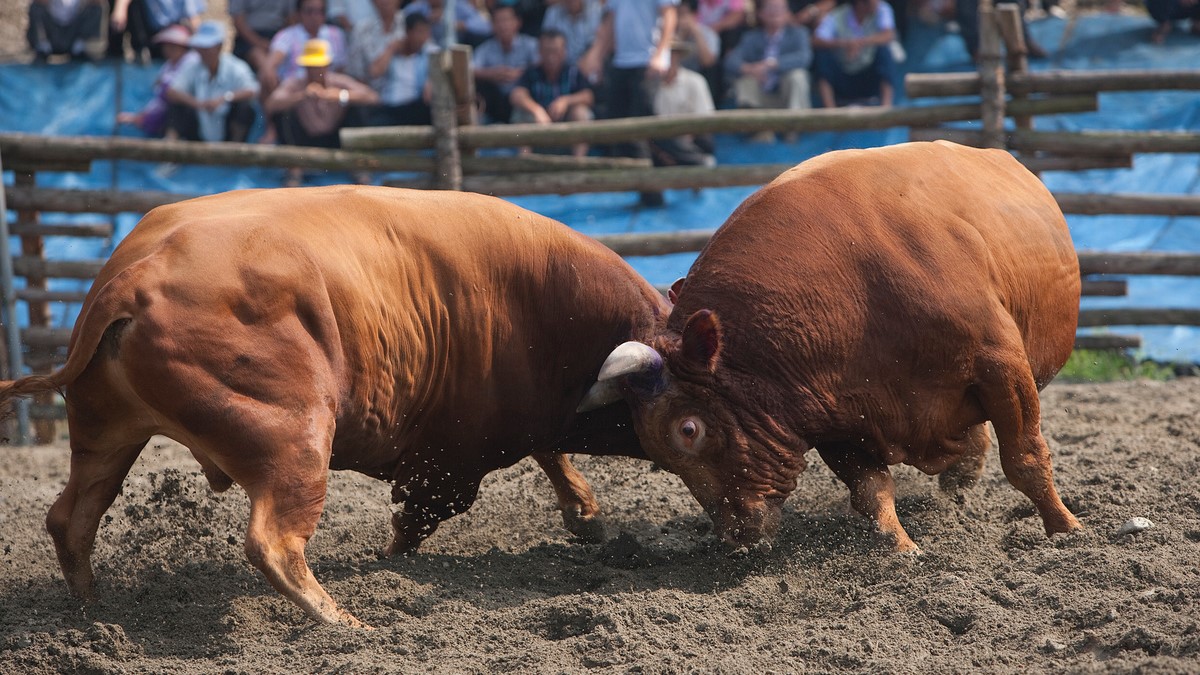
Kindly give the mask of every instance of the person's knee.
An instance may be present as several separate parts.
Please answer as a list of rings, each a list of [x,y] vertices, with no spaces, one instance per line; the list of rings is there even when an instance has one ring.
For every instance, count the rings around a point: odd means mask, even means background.
[[[592,110],[589,106],[582,104],[577,104],[572,106],[568,109],[567,118],[570,121],[590,121],[594,118],[594,114]]]
[[[738,78],[735,82],[734,87],[735,97],[738,107],[750,107],[752,108],[761,107],[763,94],[761,86],[757,79],[752,77],[744,76]]]

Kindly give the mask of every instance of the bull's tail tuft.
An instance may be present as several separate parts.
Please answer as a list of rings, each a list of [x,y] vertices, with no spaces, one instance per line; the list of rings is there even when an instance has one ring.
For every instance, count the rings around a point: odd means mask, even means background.
[[[10,399],[29,396],[52,391],[57,391],[61,396],[64,383],[59,380],[60,372],[48,376],[34,375],[11,381],[0,381],[0,421],[7,419],[13,415],[9,405]]]

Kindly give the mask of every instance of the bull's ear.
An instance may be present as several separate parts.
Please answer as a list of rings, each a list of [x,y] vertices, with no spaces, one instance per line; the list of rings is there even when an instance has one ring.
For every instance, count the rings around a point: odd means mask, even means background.
[[[687,277],[680,277],[672,283],[667,293],[668,299],[672,305],[677,303],[680,291]]]
[[[688,320],[682,334],[682,354],[686,358],[700,364],[711,372],[715,370],[722,344],[722,331],[717,314],[710,310],[704,309],[696,312]]]

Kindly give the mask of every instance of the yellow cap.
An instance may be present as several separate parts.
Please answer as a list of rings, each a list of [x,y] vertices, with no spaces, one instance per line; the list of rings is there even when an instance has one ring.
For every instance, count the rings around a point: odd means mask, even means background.
[[[306,42],[301,53],[296,59],[297,65],[304,67],[321,67],[330,65],[332,59],[330,54],[331,48],[328,41],[321,39],[311,39]]]

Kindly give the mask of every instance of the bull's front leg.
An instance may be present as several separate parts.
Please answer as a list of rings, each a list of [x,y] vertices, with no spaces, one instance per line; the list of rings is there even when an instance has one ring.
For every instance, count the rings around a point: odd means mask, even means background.
[[[588,543],[599,543],[604,541],[606,537],[605,527],[598,504],[586,479],[573,465],[565,454],[557,453],[534,453],[534,458],[542,469],[554,488],[565,528],[580,539]]]
[[[900,524],[895,509],[895,494],[894,483],[888,467],[860,447],[849,445],[824,445],[817,448],[823,460],[848,487],[851,494],[851,504],[854,509],[874,522],[879,533],[888,539],[896,552],[915,552],[919,550]]]
[[[403,484],[398,483],[393,490],[393,503],[404,502],[403,508],[393,514],[394,539],[384,552],[389,556],[413,554],[423,541],[433,534],[442,521],[466,511],[476,500],[482,476],[469,477],[451,476],[436,469],[412,476]]]

